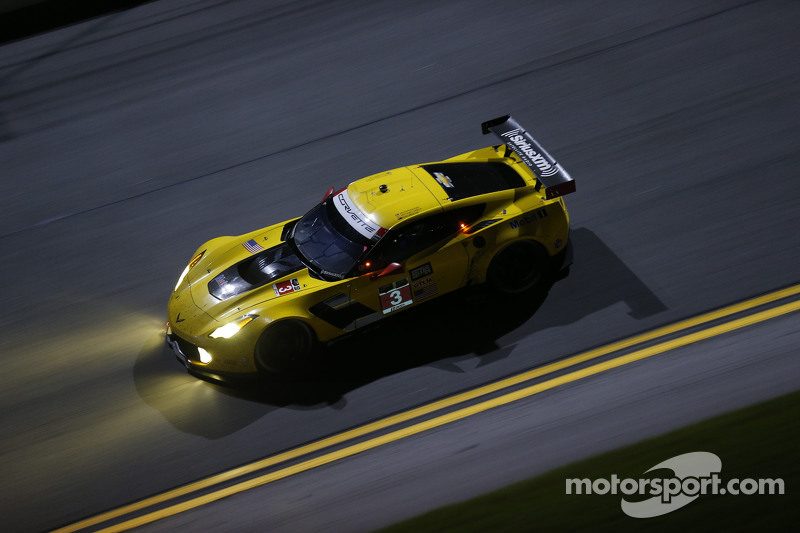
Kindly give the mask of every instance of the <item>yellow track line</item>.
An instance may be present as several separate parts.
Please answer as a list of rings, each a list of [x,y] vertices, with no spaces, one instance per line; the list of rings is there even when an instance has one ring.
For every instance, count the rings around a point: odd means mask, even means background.
[[[694,343],[783,315],[800,310],[800,301],[795,301],[664,342],[532,385],[386,434],[280,469],[186,501],[119,523],[100,531],[107,532],[117,532],[124,531],[184,512],[254,488],[394,442],[531,396],[556,387]]]
[[[618,341],[491,383],[360,426],[254,462],[246,464],[108,511],[68,525],[55,531],[59,533],[73,532],[195,492],[277,464],[303,456],[436,411],[495,392],[520,383],[648,341],[786,298],[800,294],[800,283],[786,288],[673,323]]]

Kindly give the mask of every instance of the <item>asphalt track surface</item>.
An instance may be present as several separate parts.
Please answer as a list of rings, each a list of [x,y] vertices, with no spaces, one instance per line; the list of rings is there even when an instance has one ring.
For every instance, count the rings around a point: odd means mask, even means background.
[[[0,256],[3,262],[0,354],[5,381],[0,391],[0,510],[7,529],[36,530],[58,526],[351,427],[629,335],[800,281],[800,180],[800,63],[796,61],[800,3],[767,0],[754,2],[284,2],[155,2],[0,47]],[[342,344],[314,379],[238,392],[186,377],[160,343],[166,298],[194,246],[215,235],[237,234],[304,212],[330,186],[394,166],[441,158],[490,143],[479,132],[480,121],[508,112],[528,126],[576,178],[579,192],[569,198],[577,260],[569,276],[555,284],[543,300],[502,307],[479,299],[446,301],[417,317],[396,318],[363,340]],[[527,399],[519,403],[154,524],[155,529],[169,526],[303,530],[333,525],[342,530],[371,528],[697,419],[800,388],[796,315],[789,316]]]

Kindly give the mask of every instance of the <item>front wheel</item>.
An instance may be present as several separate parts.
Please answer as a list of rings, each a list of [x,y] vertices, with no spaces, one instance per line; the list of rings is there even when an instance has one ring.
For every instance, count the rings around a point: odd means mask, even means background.
[[[508,294],[514,294],[526,291],[542,284],[546,279],[549,269],[549,257],[544,249],[540,244],[530,241],[521,241],[512,244],[497,253],[491,261],[487,271],[487,282],[491,287],[500,292]]]
[[[317,341],[316,336],[311,328],[302,321],[289,319],[278,322],[267,327],[260,337],[255,350],[255,360],[257,368],[262,372],[288,372],[302,370],[310,364],[317,349]]]

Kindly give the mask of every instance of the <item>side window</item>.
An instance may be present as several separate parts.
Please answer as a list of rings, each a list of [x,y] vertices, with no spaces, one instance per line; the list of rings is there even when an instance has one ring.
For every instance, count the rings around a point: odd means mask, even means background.
[[[376,263],[385,264],[393,262],[401,262],[427,248],[452,237],[462,228],[462,224],[469,225],[480,217],[485,208],[484,203],[451,210],[414,221],[391,230],[383,237],[371,255]]]

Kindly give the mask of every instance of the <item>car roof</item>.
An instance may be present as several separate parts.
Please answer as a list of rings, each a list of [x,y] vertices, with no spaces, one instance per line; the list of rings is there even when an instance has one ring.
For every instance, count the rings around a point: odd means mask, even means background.
[[[427,184],[420,177],[421,171],[412,167],[401,167],[362,178],[351,183],[347,188],[348,195],[373,222],[384,228],[389,229],[402,221],[422,213],[442,209],[442,204],[432,190],[436,183],[429,177],[432,184]]]
[[[463,201],[473,198],[477,199],[491,193],[515,189],[532,185],[517,171],[516,167],[498,159],[489,160],[484,157],[471,157],[465,160],[458,156],[449,160],[409,166],[382,172],[356,180],[347,187],[347,194],[360,210],[374,223],[385,229],[389,229],[407,219],[431,212],[446,210],[457,201]],[[484,152],[493,149],[488,147]]]

